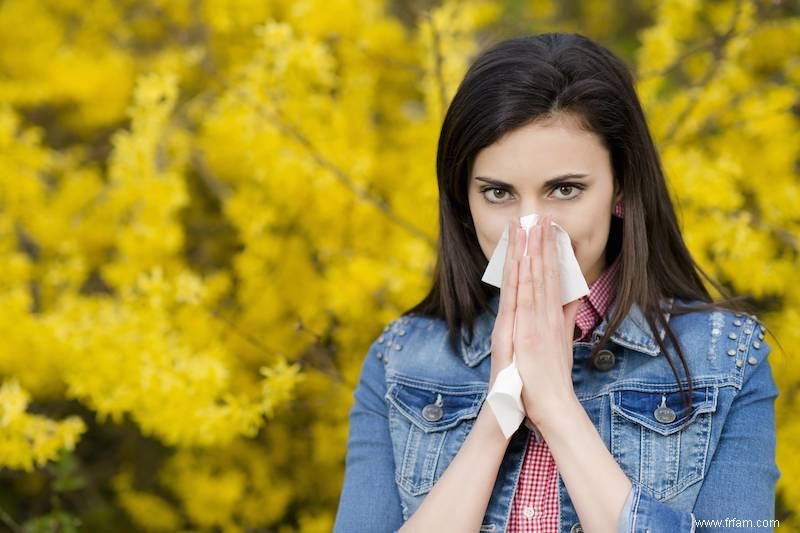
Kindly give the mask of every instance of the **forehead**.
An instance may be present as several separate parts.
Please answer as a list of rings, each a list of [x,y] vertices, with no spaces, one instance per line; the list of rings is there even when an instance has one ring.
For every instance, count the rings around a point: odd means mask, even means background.
[[[513,130],[479,152],[473,165],[471,177],[484,175],[503,180],[528,179],[535,178],[543,180],[550,176],[570,172],[579,172],[594,175],[610,172],[610,157],[599,136],[582,128],[574,121],[556,120],[532,123]]]

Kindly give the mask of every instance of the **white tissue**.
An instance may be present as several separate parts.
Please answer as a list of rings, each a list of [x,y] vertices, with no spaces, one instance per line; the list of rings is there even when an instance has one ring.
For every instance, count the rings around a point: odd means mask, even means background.
[[[512,435],[525,417],[521,394],[523,384],[516,365],[516,353],[512,357],[512,363],[498,373],[486,400],[490,405],[506,438]],[[556,223],[550,221],[555,230],[560,277],[561,305],[565,304],[588,294],[589,289],[574,253],[568,233]],[[501,287],[503,270],[508,244],[508,230],[506,227],[482,277],[482,281],[486,282],[497,287]],[[520,223],[527,233],[539,218],[538,214],[532,213],[520,218]],[[539,434],[537,428],[526,421],[526,426]],[[527,239],[524,254],[527,255]]]

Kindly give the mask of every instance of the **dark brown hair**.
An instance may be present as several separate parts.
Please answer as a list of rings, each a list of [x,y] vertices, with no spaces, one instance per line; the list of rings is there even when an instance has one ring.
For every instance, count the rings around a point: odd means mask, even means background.
[[[462,323],[472,341],[474,320],[484,311],[493,312],[488,303],[500,290],[480,280],[488,262],[478,243],[468,202],[468,180],[477,153],[509,132],[527,124],[562,116],[576,118],[584,129],[598,135],[610,155],[616,191],[623,190],[624,220],[613,216],[605,255],[608,263],[622,253],[615,311],[602,338],[593,347],[591,357],[605,344],[627,314],[633,302],[639,305],[653,333],[661,326],[677,351],[690,388],[685,392],[676,369],[659,335],[653,335],[669,364],[690,411],[692,384],[683,350],[660,309],[662,298],[673,297],[696,302],[690,306],[675,305],[668,310],[673,314],[714,309],[756,314],[745,296],[731,297],[722,286],[709,277],[693,259],[681,235],[660,160],[635,91],[633,77],[623,62],[608,49],[580,34],[557,32],[507,39],[486,49],[473,61],[447,110],[440,133],[436,165],[439,194],[439,223],[438,254],[432,287],[423,300],[403,313],[429,315],[446,320],[450,344],[456,351]],[[701,278],[711,283],[725,299],[714,302]]]

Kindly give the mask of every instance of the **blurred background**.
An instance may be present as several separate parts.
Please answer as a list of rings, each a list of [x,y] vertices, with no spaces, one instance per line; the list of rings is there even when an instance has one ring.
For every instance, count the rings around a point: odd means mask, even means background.
[[[684,233],[697,262],[733,293],[748,295],[787,352],[770,343],[778,388],[779,485],[775,511],[782,531],[800,530],[800,417],[800,361],[793,352],[800,344],[800,179],[800,5],[797,1],[699,0],[526,1],[232,0],[0,0],[0,507],[0,531],[207,531],[322,532],[331,530],[343,475],[351,395],[367,348],[385,325],[424,296],[430,284],[437,236],[436,146],[443,114],[469,63],[480,49],[506,37],[549,31],[575,31],[599,40],[628,62],[665,166]]]

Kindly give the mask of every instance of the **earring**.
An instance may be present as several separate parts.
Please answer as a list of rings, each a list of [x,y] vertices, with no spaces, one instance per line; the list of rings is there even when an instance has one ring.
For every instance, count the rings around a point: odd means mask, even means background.
[[[624,218],[624,210],[623,205],[621,201],[619,201],[614,205],[613,215],[618,217],[619,218]]]

